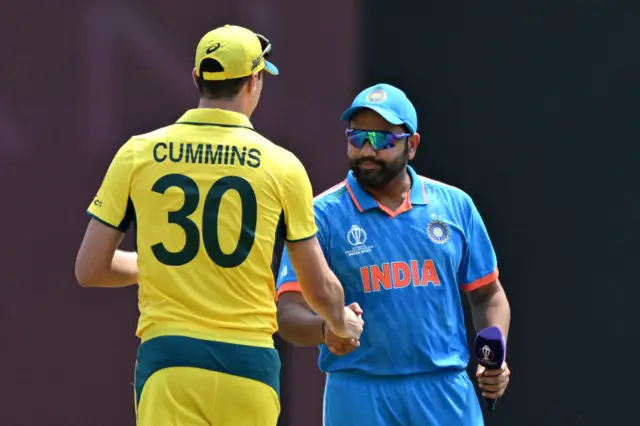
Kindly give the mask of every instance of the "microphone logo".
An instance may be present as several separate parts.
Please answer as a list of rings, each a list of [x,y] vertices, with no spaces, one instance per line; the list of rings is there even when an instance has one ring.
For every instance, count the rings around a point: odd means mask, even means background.
[[[483,358],[484,361],[493,361],[494,357],[494,355],[491,350],[491,349],[488,345],[484,345],[481,349],[481,354]]]

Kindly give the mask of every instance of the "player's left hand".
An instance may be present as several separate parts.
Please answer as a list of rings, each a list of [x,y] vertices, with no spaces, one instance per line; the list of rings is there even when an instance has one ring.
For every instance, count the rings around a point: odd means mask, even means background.
[[[503,395],[508,385],[510,378],[510,371],[505,361],[500,369],[492,370],[488,370],[484,367],[479,365],[477,369],[476,375],[479,387],[482,391],[482,395],[487,398],[498,399]]]
[[[339,356],[347,354],[351,352],[359,346],[359,341],[355,339],[350,339],[342,338],[338,336],[333,333],[328,325],[325,325],[325,344],[331,353],[335,355]]]

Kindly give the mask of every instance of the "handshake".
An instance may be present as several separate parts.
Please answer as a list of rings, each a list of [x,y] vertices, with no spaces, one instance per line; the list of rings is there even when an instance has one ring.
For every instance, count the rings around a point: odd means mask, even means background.
[[[359,339],[364,327],[364,322],[362,319],[363,312],[358,303],[352,303],[344,308],[344,319],[341,323],[332,326],[325,321],[323,324],[323,330],[324,342],[333,355],[344,355],[351,352],[360,345]]]

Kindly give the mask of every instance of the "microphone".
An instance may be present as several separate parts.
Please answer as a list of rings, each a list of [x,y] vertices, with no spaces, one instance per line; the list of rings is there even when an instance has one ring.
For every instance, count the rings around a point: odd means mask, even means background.
[[[502,333],[498,327],[492,326],[482,330],[477,334],[475,342],[475,355],[477,363],[483,366],[488,370],[500,369],[506,357],[506,345],[504,337]],[[495,399],[484,397],[489,410],[494,410],[496,401]]]

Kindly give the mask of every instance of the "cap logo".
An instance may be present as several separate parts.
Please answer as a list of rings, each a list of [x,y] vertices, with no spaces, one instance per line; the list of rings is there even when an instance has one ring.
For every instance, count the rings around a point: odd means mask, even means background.
[[[366,99],[368,102],[375,103],[379,103],[385,101],[387,98],[387,94],[385,90],[381,89],[375,89],[368,93]]]
[[[216,43],[208,48],[207,47],[206,53],[209,54],[213,53],[214,52],[220,48],[221,44],[220,43]]]

